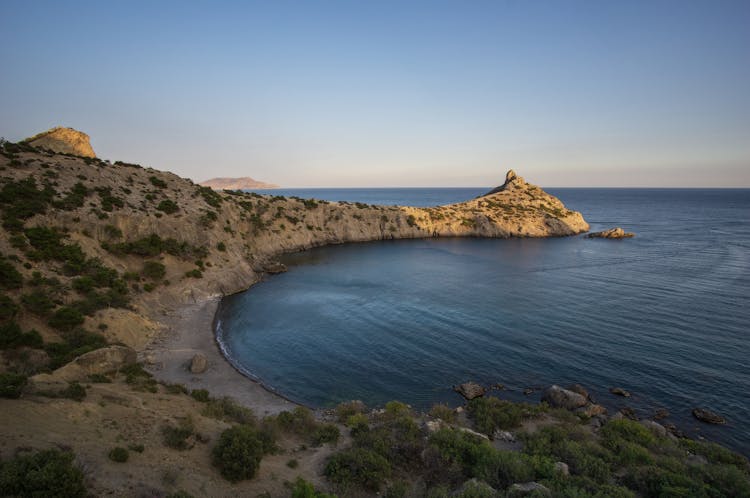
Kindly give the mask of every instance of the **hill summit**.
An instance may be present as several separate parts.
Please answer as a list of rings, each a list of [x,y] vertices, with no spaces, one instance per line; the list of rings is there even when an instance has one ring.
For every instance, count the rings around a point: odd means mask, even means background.
[[[55,127],[33,136],[22,141],[34,147],[46,149],[54,152],[66,154],[71,154],[86,157],[97,157],[90,143],[90,138],[87,134],[71,128],[63,127]]]
[[[267,189],[278,188],[278,185],[264,182],[256,180],[250,177],[242,177],[232,178],[218,177],[200,182],[201,186],[211,187],[212,189],[219,190],[234,190],[257,189]]]

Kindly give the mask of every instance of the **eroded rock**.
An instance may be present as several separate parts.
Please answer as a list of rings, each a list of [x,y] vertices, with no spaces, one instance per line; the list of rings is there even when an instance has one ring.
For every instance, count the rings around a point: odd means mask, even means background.
[[[593,238],[616,239],[631,238],[635,236],[635,234],[631,232],[626,232],[620,227],[616,227],[611,229],[603,231],[598,232],[594,232],[587,235],[587,238]]]
[[[631,393],[619,387],[613,387],[609,389],[609,393],[616,395],[626,397],[631,397]]]
[[[208,361],[206,357],[203,353],[197,353],[192,357],[189,369],[191,373],[196,374],[200,374],[205,372],[208,365]]]
[[[541,400],[545,402],[554,408],[562,408],[572,410],[585,406],[587,404],[587,400],[584,396],[556,385],[552,385],[543,392]]]
[[[461,395],[467,400],[471,400],[475,398],[483,396],[486,392],[485,388],[478,384],[473,382],[467,382],[454,387],[453,389]]]
[[[705,423],[719,425],[726,424],[726,419],[720,415],[710,410],[702,408],[696,408],[692,410],[693,416],[697,419]]]

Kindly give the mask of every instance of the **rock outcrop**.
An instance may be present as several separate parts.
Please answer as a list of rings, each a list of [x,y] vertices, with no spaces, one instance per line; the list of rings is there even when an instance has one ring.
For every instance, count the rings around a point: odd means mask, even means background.
[[[594,232],[587,235],[588,238],[620,239],[627,238],[631,238],[635,236],[635,234],[631,232],[626,232],[620,227],[616,227],[611,229],[603,231],[598,232]]]
[[[557,385],[552,385],[543,392],[541,400],[545,402],[553,408],[563,408],[569,410],[574,410],[585,406],[588,402],[587,398],[575,392],[563,388]]]
[[[224,177],[217,177],[199,183],[200,185],[210,187],[216,190],[234,190],[257,189],[269,189],[278,188],[279,186],[275,184],[259,181],[249,177],[228,178]]]
[[[710,410],[702,408],[696,408],[692,410],[693,416],[697,419],[705,423],[721,425],[726,424],[726,419],[720,415]]]
[[[473,382],[467,382],[453,387],[454,390],[466,399],[471,400],[475,398],[483,396],[486,392],[485,388],[478,384]]]
[[[97,157],[91,145],[89,136],[85,133],[76,130],[72,128],[60,127],[56,127],[24,140],[24,142],[34,147],[46,149],[55,152],[93,158]]]

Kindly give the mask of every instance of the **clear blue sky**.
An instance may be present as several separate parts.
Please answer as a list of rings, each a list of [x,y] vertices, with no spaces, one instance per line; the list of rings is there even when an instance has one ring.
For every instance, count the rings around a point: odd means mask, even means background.
[[[488,186],[500,183],[511,166],[530,181],[545,186],[750,186],[750,1],[641,1],[394,1],[136,2],[1,1],[0,6],[0,136],[15,141],[56,125],[70,126],[89,133],[98,156],[141,163],[199,180],[215,176],[248,176],[288,186]]]

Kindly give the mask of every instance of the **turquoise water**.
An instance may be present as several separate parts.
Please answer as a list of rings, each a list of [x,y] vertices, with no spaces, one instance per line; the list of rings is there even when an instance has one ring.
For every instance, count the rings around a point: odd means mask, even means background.
[[[436,402],[461,403],[451,386],[468,380],[507,386],[501,397],[538,400],[538,393],[524,398],[522,388],[578,382],[589,388],[598,401],[615,410],[627,404],[645,418],[661,406],[673,413],[669,420],[690,434],[702,434],[750,454],[750,434],[744,424],[750,419],[750,326],[750,190],[549,189],[569,207],[581,211],[595,230],[619,225],[638,234],[634,239],[619,241],[595,240],[578,237],[538,240],[439,239],[381,242],[322,248],[287,256],[290,272],[272,277],[246,292],[224,299],[217,316],[219,339],[234,365],[291,399],[316,407],[334,405],[343,400],[360,399],[373,406],[395,398],[424,409]],[[727,427],[710,427],[692,420],[690,410],[697,406],[708,406],[729,419]],[[620,386],[634,393],[631,399],[616,398],[607,392],[611,386]],[[402,204],[411,193],[401,191],[383,196]],[[355,198],[356,191],[338,191],[352,201],[373,202]],[[441,192],[432,191],[423,195],[434,200]]]

